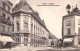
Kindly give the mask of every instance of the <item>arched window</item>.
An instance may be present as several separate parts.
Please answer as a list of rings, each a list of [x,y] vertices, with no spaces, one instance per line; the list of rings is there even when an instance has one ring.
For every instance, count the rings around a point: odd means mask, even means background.
[[[17,24],[17,31],[21,30],[20,29],[20,26],[18,22]]]
[[[24,23],[24,31],[28,31],[28,23]]]

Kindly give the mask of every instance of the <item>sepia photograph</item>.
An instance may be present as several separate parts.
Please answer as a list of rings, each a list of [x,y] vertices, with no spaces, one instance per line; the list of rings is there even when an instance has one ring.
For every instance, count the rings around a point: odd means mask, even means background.
[[[80,0],[0,0],[0,51],[80,51]]]

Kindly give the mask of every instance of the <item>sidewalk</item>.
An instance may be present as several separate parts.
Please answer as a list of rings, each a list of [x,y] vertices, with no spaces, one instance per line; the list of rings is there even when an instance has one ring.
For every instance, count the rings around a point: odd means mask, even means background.
[[[58,50],[55,46],[55,48],[49,47],[15,47],[17,48],[5,49],[0,49],[0,51],[31,51],[44,50],[48,50],[49,49],[58,51],[59,50],[63,51],[64,50],[71,50],[80,49],[78,48],[74,48],[70,47],[66,48],[58,48]]]
[[[5,49],[0,49],[0,51],[34,51],[41,50],[50,49],[54,49],[51,47],[15,47],[17,48]]]

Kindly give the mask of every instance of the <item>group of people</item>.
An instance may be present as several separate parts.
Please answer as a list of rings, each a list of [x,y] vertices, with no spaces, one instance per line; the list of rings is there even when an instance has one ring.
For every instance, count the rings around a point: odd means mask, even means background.
[[[55,45],[54,41],[51,41],[51,47],[55,47],[59,48],[63,47],[63,40],[59,39],[61,40],[57,40],[57,43]]]

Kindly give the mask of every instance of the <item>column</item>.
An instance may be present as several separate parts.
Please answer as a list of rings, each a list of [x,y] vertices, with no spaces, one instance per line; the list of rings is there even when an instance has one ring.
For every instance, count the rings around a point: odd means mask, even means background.
[[[24,16],[25,15],[21,13],[20,16],[20,21],[19,19],[20,23],[20,31],[23,31],[24,29],[23,25],[24,21],[23,23]]]
[[[29,16],[28,27],[29,33],[31,33],[31,15],[27,15]]]
[[[73,40],[74,42],[74,47],[78,47],[78,36],[75,36]]]
[[[74,47],[77,47],[78,45],[78,16],[75,16],[75,34],[73,42],[74,42]]]

